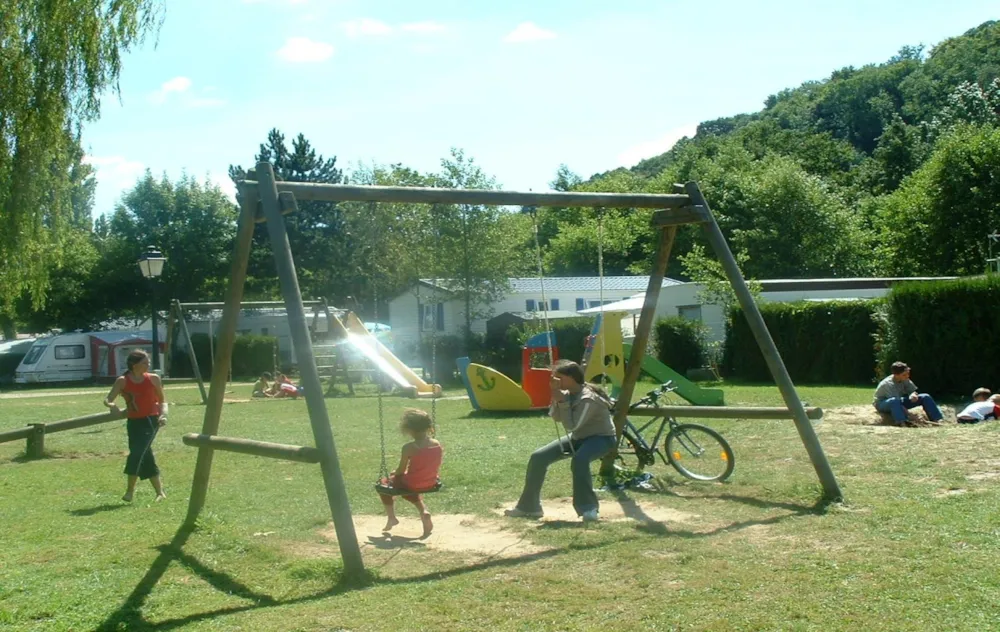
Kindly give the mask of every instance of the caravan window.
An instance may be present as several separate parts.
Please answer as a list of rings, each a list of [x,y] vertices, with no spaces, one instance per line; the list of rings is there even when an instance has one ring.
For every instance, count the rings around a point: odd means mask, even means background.
[[[32,346],[22,361],[22,364],[29,365],[37,363],[46,350],[47,345],[36,345],[38,344]]]
[[[81,344],[79,345],[56,345],[54,351],[56,361],[57,360],[68,360],[85,358],[85,346]]]

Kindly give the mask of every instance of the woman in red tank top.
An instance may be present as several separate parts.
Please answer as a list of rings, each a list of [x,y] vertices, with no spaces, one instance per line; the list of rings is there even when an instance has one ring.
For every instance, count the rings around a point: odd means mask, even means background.
[[[409,408],[404,410],[400,426],[401,430],[413,437],[413,441],[403,446],[398,467],[385,483],[399,489],[405,489],[415,493],[403,495],[404,499],[415,505],[420,514],[423,527],[423,537],[427,537],[432,533],[433,525],[430,514],[427,510],[420,492],[430,490],[436,487],[439,481],[439,473],[443,455],[443,449],[440,443],[428,434],[432,432],[433,421],[428,413],[419,409]],[[380,494],[380,498],[386,509],[387,521],[383,531],[388,532],[399,522],[395,514],[393,495]]]
[[[132,501],[138,479],[149,479],[156,493],[156,502],[165,498],[160,478],[160,472],[152,452],[152,444],[159,429],[166,424],[168,408],[163,392],[161,379],[157,374],[148,373],[149,358],[145,351],[135,350],[128,355],[127,362],[128,370],[116,380],[104,403],[109,409],[118,410],[115,401],[120,394],[126,402],[129,451],[124,471],[127,476],[127,490],[122,499],[127,502]]]

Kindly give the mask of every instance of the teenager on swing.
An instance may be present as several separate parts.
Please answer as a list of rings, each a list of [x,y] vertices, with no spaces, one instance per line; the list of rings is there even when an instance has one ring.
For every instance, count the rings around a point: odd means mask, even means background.
[[[583,368],[576,362],[561,360],[554,365],[550,384],[551,394],[550,416],[565,427],[568,434],[534,451],[529,459],[523,491],[516,506],[504,512],[509,517],[541,518],[543,514],[540,495],[548,467],[553,463],[570,457],[573,487],[573,507],[586,523],[599,520],[599,503],[592,484],[591,463],[609,453],[616,446],[616,431],[612,420],[610,399],[601,388],[586,383]]]

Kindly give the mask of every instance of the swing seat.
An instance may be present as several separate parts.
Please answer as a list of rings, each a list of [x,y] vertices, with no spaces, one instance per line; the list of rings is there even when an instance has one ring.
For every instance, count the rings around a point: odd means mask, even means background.
[[[415,490],[399,487],[394,487],[383,480],[378,481],[374,486],[377,493],[388,496],[400,496],[421,494],[437,492],[443,488],[442,482],[438,479],[435,485],[430,488]]]

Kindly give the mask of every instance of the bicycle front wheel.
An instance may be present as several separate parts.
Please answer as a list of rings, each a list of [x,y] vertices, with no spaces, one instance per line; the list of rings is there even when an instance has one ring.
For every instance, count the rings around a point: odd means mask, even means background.
[[[695,424],[682,424],[674,427],[669,433],[665,442],[666,453],[670,464],[682,475],[693,480],[702,481],[724,481],[733,473],[735,465],[734,453],[725,439],[716,431],[708,427]]]

